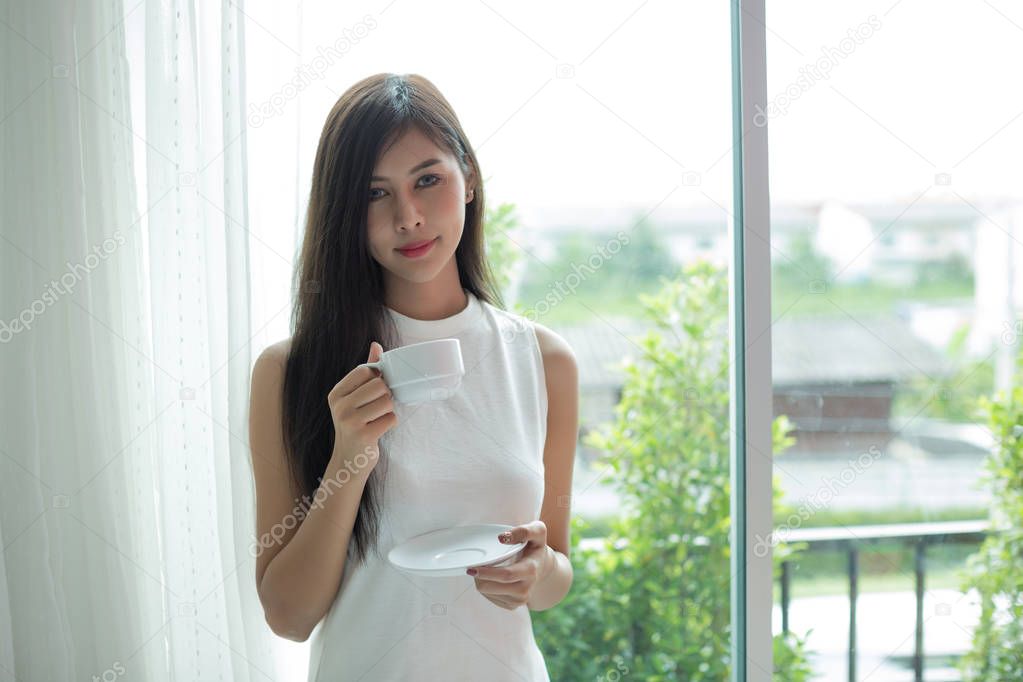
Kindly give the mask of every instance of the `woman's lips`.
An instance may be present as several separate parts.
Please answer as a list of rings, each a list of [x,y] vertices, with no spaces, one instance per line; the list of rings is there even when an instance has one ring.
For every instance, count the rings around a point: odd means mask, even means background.
[[[424,255],[431,250],[436,240],[436,238],[417,248],[405,250],[398,249],[399,253],[410,258],[416,258]]]

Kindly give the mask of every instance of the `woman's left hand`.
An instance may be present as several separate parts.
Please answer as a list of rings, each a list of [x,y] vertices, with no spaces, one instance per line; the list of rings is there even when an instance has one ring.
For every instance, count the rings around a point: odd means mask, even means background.
[[[479,592],[491,602],[508,610],[512,610],[526,604],[535,585],[546,577],[555,565],[554,550],[547,545],[547,529],[543,520],[536,520],[524,525],[518,526],[499,536],[499,541],[510,544],[526,541],[526,546],[520,551],[519,558],[513,563],[502,566],[483,566],[467,569],[467,574],[475,576],[475,583]],[[509,539],[505,540],[504,535],[509,535]]]

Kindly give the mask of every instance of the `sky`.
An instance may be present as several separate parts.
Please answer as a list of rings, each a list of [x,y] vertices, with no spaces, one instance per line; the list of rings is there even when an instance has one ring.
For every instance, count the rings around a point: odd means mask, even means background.
[[[283,309],[308,194],[314,154],[327,113],[343,91],[363,77],[380,72],[419,73],[433,81],[450,101],[480,159],[490,206],[510,201],[528,231],[556,222],[585,228],[613,216],[647,216],[655,225],[681,215],[718,215],[724,223],[732,207],[730,15],[728,3],[654,0],[602,4],[577,2],[429,3],[392,0],[359,3],[248,1],[244,4],[249,124],[245,139],[250,197],[248,228],[254,239],[254,299],[267,317]],[[1011,84],[1023,61],[1023,8],[1006,0],[869,0],[853,3],[767,0],[768,108],[757,121],[768,126],[771,212],[784,206],[868,202],[898,206],[934,200],[955,203],[1018,200],[1023,189],[1023,89]],[[128,17],[129,39],[136,52],[144,46],[143,12]]]
[[[727,2],[539,3],[466,3],[451,7],[398,0],[349,9],[326,3],[304,3],[301,18],[283,3],[247,2],[250,101],[265,102],[302,68],[313,73],[315,56],[349,35],[344,50],[284,107],[284,112],[253,135],[254,144],[268,144],[290,115],[300,119],[299,166],[308,170],[325,114],[344,89],[365,75],[382,71],[421,73],[436,83],[452,103],[480,157],[492,198],[535,208],[628,204],[649,208],[698,205],[730,207],[731,161],[730,19]],[[1005,1],[891,1],[851,3],[767,2],[768,100],[780,106],[768,117],[772,202],[905,200],[932,186],[934,197],[951,197],[950,188],[977,197],[1019,194],[1023,178],[1016,158],[1023,149],[1023,89],[1009,87],[1014,66],[1023,63],[1023,9]],[[951,176],[951,185],[935,184],[940,173]],[[290,134],[280,143],[295,144]]]

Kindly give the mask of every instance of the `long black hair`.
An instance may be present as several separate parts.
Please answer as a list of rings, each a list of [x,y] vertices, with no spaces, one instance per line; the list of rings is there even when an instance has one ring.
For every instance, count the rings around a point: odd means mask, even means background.
[[[319,486],[334,447],[334,427],[326,397],[335,384],[368,357],[371,340],[378,340],[386,351],[397,343],[396,332],[385,312],[383,268],[370,255],[367,233],[370,178],[381,152],[413,126],[442,148],[451,151],[466,177],[475,176],[474,199],[466,205],[463,232],[455,253],[461,286],[484,301],[503,308],[503,300],[485,255],[483,224],[485,201],[477,159],[451,106],[432,83],[420,75],[381,73],[360,80],[340,96],[327,117],[316,152],[302,248],[295,270],[291,342],[283,385],[283,438],[293,483],[306,499],[311,499]],[[348,551],[359,562],[376,543],[379,520],[378,500],[381,468],[387,464],[382,446],[378,465],[370,475],[361,498]]]

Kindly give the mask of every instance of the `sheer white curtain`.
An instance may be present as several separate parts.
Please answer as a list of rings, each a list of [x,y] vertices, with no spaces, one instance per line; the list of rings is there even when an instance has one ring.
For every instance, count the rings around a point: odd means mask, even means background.
[[[246,433],[248,380],[254,350],[250,341],[261,323],[249,313],[250,245],[247,227],[243,25],[238,4],[116,0],[100,3],[33,2],[5,4],[0,13],[2,187],[0,193],[0,358],[3,386],[0,416],[0,543],[0,680],[129,679],[133,680],[276,679],[272,641],[254,590],[254,499]]]

